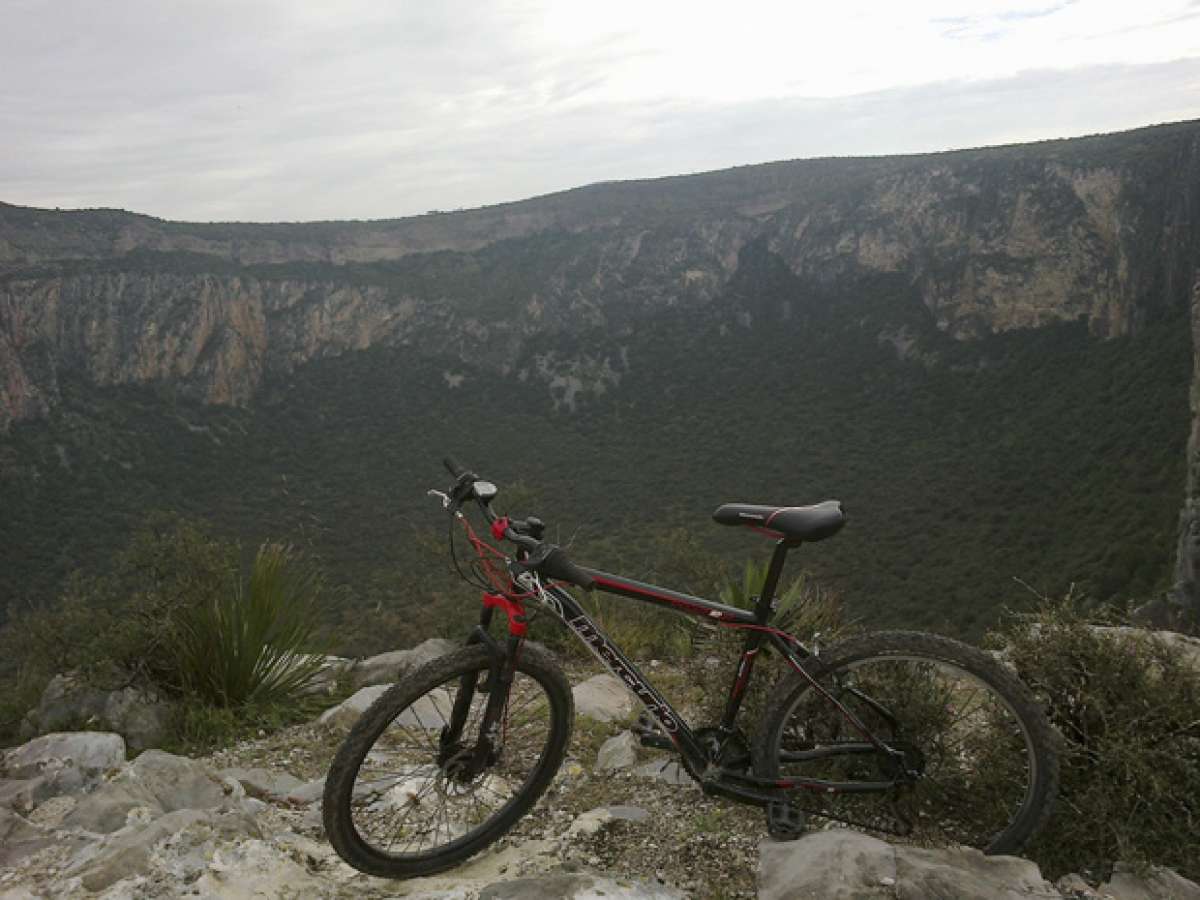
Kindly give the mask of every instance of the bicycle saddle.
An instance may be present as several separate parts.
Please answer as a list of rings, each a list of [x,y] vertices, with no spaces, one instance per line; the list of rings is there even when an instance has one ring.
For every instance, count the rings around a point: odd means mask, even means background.
[[[713,514],[713,519],[719,524],[751,527],[789,540],[811,542],[822,540],[833,535],[843,527],[847,519],[840,501],[830,500],[813,505],[805,506],[772,506],[737,503],[723,504]]]

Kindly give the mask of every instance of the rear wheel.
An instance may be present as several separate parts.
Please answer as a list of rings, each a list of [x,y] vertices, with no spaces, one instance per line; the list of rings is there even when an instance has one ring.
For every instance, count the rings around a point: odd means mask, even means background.
[[[483,647],[466,647],[431,662],[382,695],[354,725],[331,765],[324,792],[323,819],[331,843],[345,861],[361,871],[381,877],[404,878],[434,873],[454,866],[498,839],[534,804],[552,780],[565,754],[574,717],[570,685],[556,664],[528,645],[521,651],[507,705],[495,737],[488,741],[480,731],[489,696],[490,655]],[[456,709],[465,714],[459,734],[450,727]]]
[[[785,677],[775,689],[754,744],[755,770],[761,777],[907,783],[883,793],[795,793],[789,805],[813,814],[920,844],[964,844],[992,853],[1015,853],[1049,818],[1057,785],[1057,760],[1047,719],[1027,688],[1009,671],[981,650],[939,636],[905,632],[882,632],[850,640],[808,661],[808,671],[825,690],[861,719],[871,732],[902,756],[890,760],[872,748],[843,715],[798,672]]]

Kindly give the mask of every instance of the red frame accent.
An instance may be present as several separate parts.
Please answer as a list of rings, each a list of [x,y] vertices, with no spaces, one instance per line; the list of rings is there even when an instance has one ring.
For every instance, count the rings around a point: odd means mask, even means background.
[[[482,594],[482,604],[488,608],[499,608],[503,610],[508,618],[510,635],[523,638],[527,631],[528,625],[525,616],[526,611],[520,599],[508,597],[502,594],[488,592]]]

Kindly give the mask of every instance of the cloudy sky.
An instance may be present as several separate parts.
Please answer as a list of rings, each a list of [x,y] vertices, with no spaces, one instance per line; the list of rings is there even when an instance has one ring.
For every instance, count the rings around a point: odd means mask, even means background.
[[[0,0],[0,201],[48,207],[119,207],[173,219],[261,221],[391,217],[513,200],[598,181],[685,173],[778,159],[925,151],[1092,133],[1200,117],[1200,0],[1030,0],[1024,3],[963,0],[772,2],[765,0],[433,0]]]

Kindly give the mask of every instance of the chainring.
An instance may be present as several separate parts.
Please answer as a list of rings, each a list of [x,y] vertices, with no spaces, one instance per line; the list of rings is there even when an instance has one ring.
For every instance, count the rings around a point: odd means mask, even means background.
[[[705,751],[709,762],[719,767],[748,774],[751,766],[751,754],[748,740],[740,730],[736,729],[732,732],[726,732],[716,727],[705,727],[697,730],[694,735]]]

